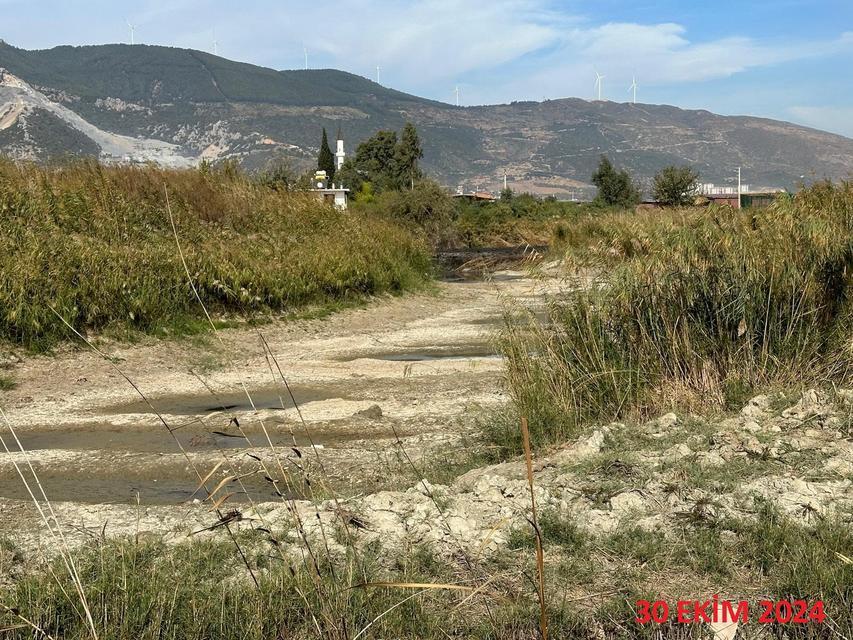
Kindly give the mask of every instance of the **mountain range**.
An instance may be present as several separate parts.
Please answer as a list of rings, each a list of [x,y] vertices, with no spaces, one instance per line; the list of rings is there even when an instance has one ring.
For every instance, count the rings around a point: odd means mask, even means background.
[[[299,170],[314,166],[323,126],[332,137],[340,131],[350,154],[357,143],[381,129],[400,129],[407,120],[418,126],[424,146],[423,168],[447,185],[496,190],[505,176],[516,189],[563,195],[588,191],[590,176],[602,153],[646,183],[663,165],[688,163],[698,169],[704,182],[731,183],[738,166],[752,187],[790,187],[815,178],[849,178],[853,170],[853,139],[781,121],[745,116],[721,116],[702,110],[686,110],[670,106],[593,101],[572,98],[482,106],[459,107],[395,91],[364,78],[337,70],[280,71],[228,60],[200,51],[149,45],[64,46],[31,52],[0,41],[0,152],[17,159],[45,162],[69,156],[93,156],[108,161],[152,161],[169,166],[191,166],[206,158],[212,161],[234,158],[252,171],[283,160]]]

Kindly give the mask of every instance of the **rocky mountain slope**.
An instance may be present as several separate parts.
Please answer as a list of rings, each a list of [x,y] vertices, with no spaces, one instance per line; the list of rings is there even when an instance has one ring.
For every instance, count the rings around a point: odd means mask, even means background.
[[[171,166],[191,165],[203,159],[235,158],[251,169],[282,158],[299,167],[309,167],[317,152],[320,128],[341,129],[349,148],[381,128],[399,129],[407,119],[418,125],[425,143],[425,167],[446,183],[495,188],[507,173],[515,187],[559,194],[586,185],[599,155],[605,153],[646,181],[665,164],[687,162],[699,169],[704,180],[722,183],[730,179],[737,165],[743,167],[745,181],[755,186],[793,186],[804,177],[847,178],[853,171],[853,140],[789,123],[751,117],[722,117],[706,111],[690,111],[668,106],[563,99],[476,107],[456,107],[391,90],[366,79],[336,70],[280,71],[234,62],[199,51],[153,46],[110,45],[27,51],[0,43],[0,151],[17,158],[44,160],[70,155],[99,156],[107,160],[151,160]]]

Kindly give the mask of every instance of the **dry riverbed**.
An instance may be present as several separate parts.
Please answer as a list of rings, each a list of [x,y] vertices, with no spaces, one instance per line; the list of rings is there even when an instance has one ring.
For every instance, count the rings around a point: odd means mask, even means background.
[[[99,343],[109,361],[87,349],[66,351],[52,357],[26,357],[12,369],[17,387],[0,393],[0,402],[25,451],[0,457],[0,534],[31,538],[40,530],[36,511],[14,466],[31,463],[60,517],[80,535],[130,533],[139,530],[161,533],[200,526],[215,520],[199,482],[219,465],[207,484],[210,489],[226,476],[241,476],[218,495],[234,494],[221,508],[277,500],[276,491],[289,496],[353,495],[415,482],[411,463],[447,461],[450,467],[461,458],[481,411],[507,402],[501,383],[502,364],[492,342],[507,303],[539,310],[544,290],[565,284],[531,279],[520,273],[503,272],[485,281],[441,282],[438,293],[385,299],[320,320],[285,322],[220,331],[221,343],[214,337],[134,344]],[[258,459],[276,467],[281,460],[291,482],[271,485]],[[2,435],[11,449],[19,449],[7,428]],[[127,376],[145,396],[145,401],[123,376]]]
[[[522,585],[534,573],[528,479],[523,459],[487,465],[477,455],[478,421],[507,407],[502,361],[492,343],[507,308],[540,314],[549,294],[579,283],[506,272],[488,281],[441,283],[437,293],[376,300],[364,308],[345,311],[323,320],[284,322],[223,331],[217,339],[100,345],[110,362],[87,350],[26,359],[13,368],[18,387],[1,393],[0,402],[25,451],[0,456],[0,534],[24,552],[11,560],[12,576],[23,573],[24,558],[50,553],[52,543],[15,469],[33,465],[71,544],[107,536],[128,535],[175,544],[224,536],[223,518],[251,549],[264,553],[271,546],[297,556],[307,543],[343,555],[351,545],[380,551],[390,567],[418,549],[430,549],[464,575],[484,565]],[[665,599],[719,593],[730,599],[755,601],[783,585],[786,562],[796,574],[809,565],[808,554],[835,552],[842,563],[851,555],[843,540],[853,516],[853,390],[784,390],[757,396],[729,415],[667,414],[640,424],[595,424],[559,448],[538,453],[533,465],[534,490],[546,546],[545,569],[552,599],[577,603],[584,616],[607,621],[609,607],[650,591]],[[826,593],[837,625],[844,598]],[[821,556],[828,570],[837,571],[835,556]],[[770,573],[756,558],[776,557]],[[814,547],[813,534],[830,541]],[[756,626],[748,637],[764,637]],[[141,389],[143,400],[123,376]],[[0,432],[11,445],[8,427]]]

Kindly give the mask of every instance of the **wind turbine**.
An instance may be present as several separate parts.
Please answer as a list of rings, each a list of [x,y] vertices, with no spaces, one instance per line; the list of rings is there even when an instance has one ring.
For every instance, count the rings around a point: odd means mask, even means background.
[[[379,84],[380,84],[380,67],[378,64],[376,67],[376,83]]]
[[[456,106],[459,107],[460,105],[460,89],[458,85],[456,85],[455,90]]]
[[[636,104],[636,99],[637,87],[638,87],[635,76],[632,76],[632,83],[628,89],[629,92],[632,92],[632,100],[633,104]]]
[[[595,70],[596,81],[595,79],[594,90],[597,90],[597,100],[600,101],[602,100],[602,81],[605,76],[600,74]]]
[[[307,46],[303,45],[304,53],[304,65],[305,70],[308,70],[308,53]]]
[[[216,30],[214,27],[213,32],[213,41],[214,55],[218,55],[218,42],[216,36]]]
[[[135,26],[132,24],[127,20],[126,21],[127,25],[129,28],[130,32],[131,40],[130,44],[133,45],[135,44]]]

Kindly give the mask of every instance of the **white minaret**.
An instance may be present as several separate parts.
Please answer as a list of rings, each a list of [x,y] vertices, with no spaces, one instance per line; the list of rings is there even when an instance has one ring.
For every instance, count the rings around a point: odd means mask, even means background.
[[[343,141],[340,133],[338,133],[335,157],[335,163],[336,171],[340,170],[345,160],[344,142]]]

